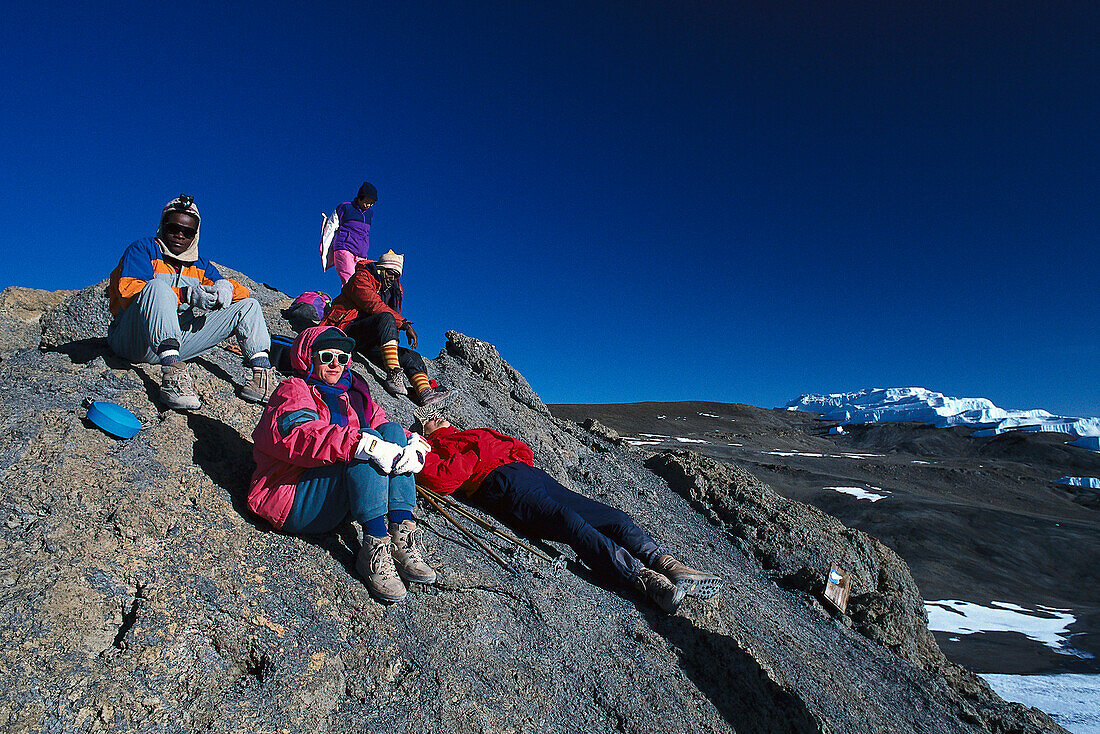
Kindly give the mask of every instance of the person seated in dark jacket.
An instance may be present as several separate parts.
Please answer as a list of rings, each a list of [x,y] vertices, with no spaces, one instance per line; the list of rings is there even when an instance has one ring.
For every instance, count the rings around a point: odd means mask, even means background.
[[[687,594],[709,599],[720,591],[722,581],[716,575],[688,567],[673,557],[622,511],[570,491],[544,471],[533,466],[532,448],[518,439],[485,427],[459,431],[437,412],[422,421],[423,433],[432,448],[417,479],[424,487],[442,495],[459,491],[469,502],[528,535],[571,545],[583,562],[598,573],[643,592],[665,612],[673,613]]]
[[[432,386],[422,356],[414,350],[418,345],[418,337],[409,320],[401,314],[403,291],[400,279],[403,269],[404,256],[389,250],[376,261],[366,260],[358,262],[353,275],[343,287],[322,324],[340,328],[356,340],[358,350],[388,370],[383,386],[394,396],[408,394],[403,376],[407,374],[415,392],[413,400],[422,406],[437,403],[450,396],[450,392],[438,386]],[[398,346],[399,331],[405,331],[411,350]]]

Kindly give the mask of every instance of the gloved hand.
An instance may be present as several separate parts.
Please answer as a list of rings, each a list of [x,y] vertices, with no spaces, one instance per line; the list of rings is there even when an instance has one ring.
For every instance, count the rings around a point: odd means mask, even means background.
[[[407,442],[408,445],[412,445],[417,442],[420,446],[419,450],[423,453],[430,453],[433,449],[431,445],[420,433],[412,432]]]
[[[430,445],[421,437],[415,433],[410,437],[408,445],[404,449],[394,468],[393,474],[418,473],[424,468],[426,455],[430,450]]]
[[[395,465],[403,453],[403,448],[397,444],[389,442],[367,433],[363,433],[355,452],[355,458],[364,461],[372,461],[384,474],[393,474]]]
[[[216,299],[216,304],[215,308],[224,308],[230,306],[233,301],[233,284],[230,280],[222,278],[214,282],[213,289]]]
[[[194,308],[205,310],[212,310],[216,305],[217,301],[217,297],[212,287],[207,286],[201,285],[188,286],[187,291],[187,302]]]

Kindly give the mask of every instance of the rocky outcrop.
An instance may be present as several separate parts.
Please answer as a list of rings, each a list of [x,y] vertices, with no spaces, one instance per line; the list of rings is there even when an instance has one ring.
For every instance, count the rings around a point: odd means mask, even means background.
[[[743,469],[686,451],[655,455],[647,464],[712,518],[744,552],[754,558],[780,585],[815,595],[822,594],[830,567],[835,564],[852,574],[853,584],[845,621],[862,634],[909,661],[927,669],[937,669],[946,661],[928,630],[923,601],[907,566],[894,552],[867,534],[846,527],[834,518],[813,507],[784,498]]]
[[[981,678],[946,659],[928,629],[923,600],[908,567],[896,553],[870,535],[848,527],[814,507],[786,499],[744,469],[687,451],[675,451],[655,455],[645,463],[717,525],[780,586],[800,591],[815,599],[821,598],[829,570],[834,564],[851,573],[853,583],[846,613],[822,605],[821,612],[837,615],[837,620],[904,659],[943,679],[959,696],[960,716],[991,731],[1014,731],[1020,717],[1030,726],[1042,726],[1042,720],[1017,705],[1005,705]]]
[[[105,349],[106,305],[101,284],[67,295],[7,289],[0,298],[0,481],[5,489],[0,504],[0,721],[6,731],[174,731],[707,732],[1058,731],[1043,714],[1001,701],[969,673],[944,664],[924,628],[907,568],[882,545],[798,504],[779,502],[765,485],[734,471],[724,474],[691,453],[660,457],[649,462],[598,425],[591,431],[552,417],[528,383],[487,343],[453,332],[429,370],[459,394],[449,414],[459,426],[488,425],[530,442],[540,465],[582,493],[621,507],[692,564],[712,568],[728,581],[721,598],[704,603],[692,599],[673,617],[662,615],[635,592],[606,584],[574,561],[568,548],[544,546],[569,562],[550,565],[486,536],[512,563],[512,573],[494,564],[428,507],[419,511],[440,581],[387,608],[372,601],[353,569],[359,541],[350,527],[328,536],[294,537],[275,532],[250,515],[243,500],[252,468],[250,434],[262,411],[234,396],[248,375],[238,356],[220,347],[195,361],[196,386],[205,407],[190,414],[157,411],[155,367],[125,364]],[[850,618],[830,614],[817,602],[815,587],[826,561],[847,565],[860,579]],[[81,405],[88,398],[112,400],[134,411],[145,427],[131,440],[117,441],[88,424]],[[274,332],[290,333],[280,314],[290,298],[241,276],[262,304]],[[412,406],[377,389],[374,393],[392,418],[409,424]]]

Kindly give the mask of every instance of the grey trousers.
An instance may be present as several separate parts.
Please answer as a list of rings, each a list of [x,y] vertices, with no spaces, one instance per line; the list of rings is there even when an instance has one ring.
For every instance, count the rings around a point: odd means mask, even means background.
[[[180,343],[179,351],[181,359],[186,360],[207,352],[231,335],[235,335],[247,361],[256,353],[270,349],[270,337],[259,302],[252,298],[242,299],[225,308],[213,310],[197,316],[191,309],[180,310],[177,297],[169,284],[163,280],[153,279],[147,283],[131,303],[112,323],[108,331],[108,343],[116,354],[132,362],[160,363],[156,348],[166,340],[174,339]]]

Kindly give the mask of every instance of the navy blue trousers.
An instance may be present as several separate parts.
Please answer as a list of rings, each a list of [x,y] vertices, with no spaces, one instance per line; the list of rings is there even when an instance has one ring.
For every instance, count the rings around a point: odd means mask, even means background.
[[[629,585],[645,565],[651,564],[664,551],[624,512],[570,491],[545,472],[524,463],[517,462],[503,466],[490,473],[470,498],[471,502],[527,535],[570,545],[585,564],[598,573],[616,581]]]
[[[357,348],[373,361],[385,367],[381,349],[382,344],[398,340],[399,332],[393,315],[387,312],[362,316],[347,325],[346,333],[357,341]],[[398,362],[407,375],[427,372],[423,358],[419,353],[405,347],[398,346]]]

